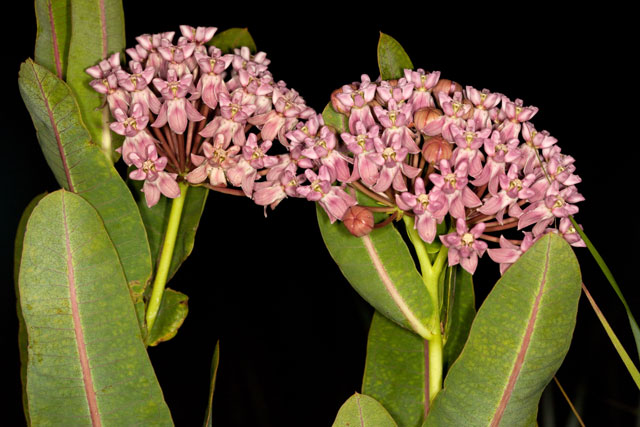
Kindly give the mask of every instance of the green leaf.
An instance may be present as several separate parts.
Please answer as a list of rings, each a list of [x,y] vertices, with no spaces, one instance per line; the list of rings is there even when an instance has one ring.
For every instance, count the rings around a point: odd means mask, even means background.
[[[409,57],[400,43],[390,36],[381,32],[379,40],[377,52],[378,58],[378,64],[381,76],[383,80],[392,80],[402,78],[404,75],[404,69],[413,69],[414,67]]]
[[[26,394],[26,378],[28,354],[27,347],[28,343],[28,339],[21,307],[19,295],[19,275],[24,238],[27,222],[32,212],[41,199],[48,193],[42,193],[34,198],[26,207],[21,217],[18,225],[14,247],[14,281],[15,293],[17,297],[16,307],[19,324],[18,331],[18,339],[21,365],[20,372],[22,387],[22,395],[24,411],[27,422],[29,424],[28,400]]]
[[[28,60],[21,65],[19,76],[19,86],[22,97],[34,123],[43,153],[58,182],[63,188],[81,195],[98,211],[117,250],[128,282],[143,284],[147,283],[151,275],[151,259],[144,226],[134,200],[125,183],[97,146],[91,142],[89,134],[83,125],[78,108],[70,89],[65,83],[45,68]]]
[[[343,133],[348,131],[348,120],[347,116],[336,111],[333,107],[331,102],[329,102],[322,112],[322,115],[325,125],[333,127],[339,134]]]
[[[257,53],[257,48],[255,43],[247,28],[231,28],[217,34],[206,44],[215,46],[220,49],[224,53],[233,53],[234,48],[239,48],[245,46],[250,49],[251,53]]]
[[[443,356],[444,368],[445,374],[457,358],[462,350],[469,334],[473,320],[476,314],[475,303],[475,296],[472,275],[458,265],[454,267],[449,267],[445,297],[446,314],[442,317],[445,327]]]
[[[188,313],[188,298],[186,295],[168,288],[165,288],[161,304],[155,321],[152,329],[149,334],[148,341],[148,345],[155,346],[162,342],[167,341],[174,337],[180,327],[183,323]]]
[[[19,281],[20,301],[28,334],[27,395],[31,425],[90,425],[172,425],[172,420],[143,344],[124,274],[116,251],[96,210],[80,196],[61,190],[44,197],[32,212],[26,228]]]
[[[391,416],[383,406],[373,398],[363,394],[355,393],[342,405],[332,426],[337,427],[396,427],[397,425]]]
[[[212,360],[211,377],[211,383],[210,390],[205,418],[204,427],[212,427],[212,410],[213,398],[217,376],[220,358],[219,351],[219,340],[218,340],[215,347]]]
[[[168,277],[169,281],[192,251],[194,246],[196,234],[209,192],[206,187],[190,187],[187,193],[176,240]],[[138,207],[147,231],[152,256],[153,268],[155,269],[161,253],[164,236],[169,218],[171,207],[171,201],[163,196],[154,207],[150,208],[146,205],[145,199],[139,191],[142,186],[141,182],[134,182],[133,185],[136,190]]]
[[[84,71],[114,53],[121,52],[125,49],[124,13],[121,0],[82,0],[71,2],[72,31],[69,50],[67,81],[77,99],[85,126],[89,130],[92,140],[101,147],[104,154],[109,158],[117,159],[118,155],[113,151],[122,144],[123,137],[112,132],[109,127],[110,117],[109,109],[105,106],[105,96],[95,91],[89,84],[94,79]]]
[[[372,231],[369,235],[359,238],[351,235],[340,221],[333,225],[319,203],[316,208],[319,226],[326,246],[343,274],[358,293],[382,314],[405,328],[415,331],[424,338],[430,337],[439,325],[428,324],[434,309],[434,305],[416,268],[410,253],[400,234],[392,224]]]
[[[581,280],[579,266],[571,248],[561,236],[550,232],[541,238],[509,268],[495,286],[479,310],[462,353],[450,369],[441,392],[435,398],[425,426],[462,425],[466,426],[485,425],[526,426],[535,425],[538,403],[542,392],[560,366],[569,348],[576,319]]]
[[[365,370],[363,379],[362,392],[376,399],[387,409],[399,426],[406,427],[420,426],[423,420],[427,408],[428,380],[425,376],[427,369],[427,361],[426,357],[427,341],[415,334],[399,326],[375,311],[368,336]]]
[[[35,0],[35,10],[37,22],[37,31],[34,58],[36,62],[45,67],[58,76],[59,78],[64,80],[66,76],[67,64],[71,32],[71,2],[68,0]]]

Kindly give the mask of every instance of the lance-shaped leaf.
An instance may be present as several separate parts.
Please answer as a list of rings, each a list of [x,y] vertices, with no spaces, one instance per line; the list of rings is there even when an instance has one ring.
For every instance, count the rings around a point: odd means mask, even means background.
[[[322,115],[325,125],[333,127],[338,133],[338,134],[343,133],[348,131],[348,120],[347,116],[336,111],[333,107],[331,102],[329,102],[322,112]]]
[[[33,211],[26,226],[19,279],[20,300],[28,337],[27,392],[30,420],[33,425],[55,424],[60,425],[172,425],[171,417],[143,344],[127,284],[117,253],[96,210],[80,196],[61,190],[44,197]]]
[[[416,427],[421,425],[428,408],[428,370],[427,341],[412,332],[400,327],[375,311],[368,336],[366,361],[362,389],[363,393],[376,399],[386,408],[400,427]]]
[[[212,412],[213,398],[217,376],[218,369],[220,360],[219,341],[217,341],[214,351],[212,360],[211,375],[211,382],[206,413],[205,418],[204,427],[213,427],[213,417]]]
[[[37,32],[34,57],[36,62],[45,67],[62,79],[66,79],[67,61],[69,50],[69,45],[71,34],[71,5],[69,0],[35,0],[35,8],[37,23]]]
[[[14,247],[14,279],[15,293],[17,297],[16,307],[19,326],[18,327],[18,340],[20,356],[20,364],[21,362],[20,372],[22,387],[22,394],[24,413],[29,425],[28,400],[26,394],[26,378],[28,354],[27,347],[28,343],[28,339],[21,308],[19,296],[19,278],[20,264],[26,227],[28,219],[38,203],[46,194],[46,192],[35,197],[28,205],[25,209],[21,217],[18,225]]]
[[[151,259],[144,226],[134,200],[126,185],[117,172],[91,140],[89,134],[83,125],[77,105],[68,86],[47,69],[27,59],[20,68],[19,81],[20,91],[37,131],[38,139],[48,164],[61,186],[84,197],[99,213],[116,248],[129,283],[147,283],[151,274]]]
[[[166,288],[164,292],[161,304],[155,321],[151,330],[147,341],[149,346],[155,346],[162,342],[167,341],[174,337],[180,327],[183,323],[188,313],[188,298],[185,294]]]
[[[195,237],[205,205],[209,191],[204,187],[190,187],[187,193],[176,240],[168,277],[168,281],[192,252],[195,242]],[[142,182],[138,181],[132,183],[136,193],[139,197],[137,203],[146,229],[152,256],[154,270],[161,253],[164,237],[171,209],[171,200],[161,197],[158,203],[152,208],[148,207],[144,198],[139,191],[142,186]]]
[[[528,426],[535,425],[538,403],[544,389],[560,366],[569,348],[576,319],[581,280],[578,263],[568,243],[559,235],[551,233],[542,237],[514,264],[503,275],[478,311],[464,349],[450,370],[426,420],[425,426],[461,425],[468,426]]]
[[[362,394],[354,393],[341,407],[332,426],[335,427],[397,427],[396,422],[382,405],[372,397]]]
[[[382,314],[405,328],[413,330],[424,338],[431,337],[433,329],[440,326],[429,324],[434,309],[434,305],[416,268],[408,248],[393,224],[374,230],[369,234],[359,238],[351,235],[341,222],[331,223],[321,206],[317,205],[317,214],[319,226],[325,243],[330,253],[344,275],[358,293]]]
[[[233,49],[245,46],[250,49],[251,53],[257,53],[257,48],[255,43],[247,28],[230,28],[215,35],[207,44],[215,46],[220,49],[224,53],[233,53]]]
[[[474,318],[476,313],[475,304],[475,296],[472,275],[458,265],[458,266],[448,268],[449,272],[445,280],[444,305],[446,309],[441,317],[445,329],[444,338],[445,343],[443,351],[444,367],[445,374],[457,358],[462,350],[467,339]]]
[[[383,80],[389,80],[398,79],[404,76],[404,69],[414,69],[413,65],[409,57],[400,43],[390,36],[381,32],[380,35],[377,51],[379,71]]]
[[[88,68],[95,65],[113,53],[124,51],[125,45],[124,14],[121,0],[83,0],[71,2],[72,25],[73,29],[70,42],[67,76],[67,81],[76,97],[82,114],[83,121],[91,135],[91,139],[100,146],[107,156],[117,158],[117,154],[112,151],[122,144],[123,138],[109,129],[110,113],[107,107],[101,108],[105,100],[104,95],[97,92],[89,85],[93,78],[84,71]]]

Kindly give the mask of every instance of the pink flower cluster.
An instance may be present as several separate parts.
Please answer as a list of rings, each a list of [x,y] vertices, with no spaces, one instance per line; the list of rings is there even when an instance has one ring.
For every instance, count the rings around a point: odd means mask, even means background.
[[[291,162],[304,170],[301,176],[290,169],[289,179],[279,182],[268,177],[260,188],[283,188],[274,202],[286,194],[320,202],[332,220],[341,219],[356,200],[344,190],[348,185],[374,198],[381,206],[372,210],[390,212],[393,219],[400,214],[413,216],[416,230],[425,242],[432,243],[437,237],[437,227],[449,216],[452,232],[438,236],[448,249],[449,265],[459,264],[469,272],[474,273],[479,258],[486,252],[504,271],[544,233],[559,232],[574,246],[585,246],[568,218],[579,210],[574,204],[584,199],[574,186],[581,181],[575,173],[574,158],[562,153],[554,138],[545,131],[537,131],[530,120],[539,110],[502,95],[468,86],[464,89],[456,83],[440,78],[440,72],[428,73],[420,69],[416,71],[406,70],[400,80],[372,82],[366,74],[357,82],[344,86],[332,94],[332,105],[336,111],[348,117],[348,130],[338,136],[317,117],[298,123],[296,130],[289,133]],[[523,238],[516,240],[508,240],[500,233],[508,229],[523,230]],[[499,247],[489,249],[487,242],[499,243]]]
[[[294,129],[300,119],[307,119],[316,114],[294,90],[281,81],[276,82],[268,70],[269,61],[263,51],[253,55],[247,47],[236,49],[233,54],[224,54],[216,46],[208,46],[217,29],[213,27],[192,27],[183,25],[177,43],[173,43],[174,31],[136,37],[138,44],[126,51],[131,59],[126,70],[121,67],[119,53],[86,70],[95,79],[90,84],[97,91],[105,95],[114,121],[110,126],[113,131],[125,137],[123,145],[117,150],[126,164],[135,168],[128,177],[135,180],[144,180],[143,189],[148,207],[154,206],[162,194],[172,199],[180,195],[179,181],[185,181],[195,185],[204,185],[214,190],[251,197],[259,203],[264,190],[254,197],[259,187],[255,182],[268,173],[269,180],[285,177],[290,156],[267,155],[275,139],[288,147],[286,133]],[[238,189],[226,188],[230,184]]]

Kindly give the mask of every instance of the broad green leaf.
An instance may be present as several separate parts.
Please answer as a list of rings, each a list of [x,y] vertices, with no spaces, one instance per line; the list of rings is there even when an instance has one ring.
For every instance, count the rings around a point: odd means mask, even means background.
[[[341,406],[332,427],[397,427],[396,423],[384,407],[372,397],[362,394],[355,393]]]
[[[404,69],[413,69],[414,67],[409,57],[400,43],[390,36],[381,32],[377,49],[378,63],[381,78],[384,80],[390,80],[402,78],[404,75]]]
[[[322,115],[325,125],[333,127],[338,133],[338,134],[343,133],[348,131],[348,119],[346,115],[340,113],[335,110],[330,101],[322,112]]]
[[[257,48],[255,43],[247,28],[230,28],[215,35],[207,44],[215,46],[220,49],[224,53],[233,53],[234,48],[239,48],[245,46],[250,49],[251,53],[257,53]]]
[[[476,313],[475,302],[475,296],[472,275],[458,265],[458,266],[448,268],[450,272],[446,280],[448,286],[445,286],[445,304],[447,308],[446,313],[442,318],[445,325],[444,346],[443,352],[444,368],[445,373],[457,358],[462,350],[466,341],[474,318]]]
[[[149,334],[148,341],[148,345],[155,346],[162,342],[167,341],[174,337],[180,327],[183,323],[188,313],[188,298],[186,295],[168,288],[165,288],[161,304],[155,321],[152,329]]]
[[[94,79],[84,71],[117,52],[122,52],[125,48],[124,12],[121,0],[82,0],[71,2],[72,31],[69,50],[67,77],[67,81],[77,99],[85,126],[89,130],[92,140],[101,147],[104,154],[110,159],[119,157],[113,150],[122,144],[123,138],[109,129],[110,115],[108,107],[104,106],[105,97],[94,90],[89,84]]]
[[[172,277],[193,250],[196,232],[203,212],[209,191],[204,187],[190,187],[187,193],[169,272],[168,281]],[[137,204],[147,231],[152,257],[154,270],[160,255],[171,208],[171,200],[164,197],[160,198],[158,204],[151,208],[146,205],[146,201],[139,191],[142,185],[138,182],[134,182],[133,185],[138,196]]]
[[[81,195],[98,211],[117,250],[128,282],[143,284],[149,280],[151,273],[151,259],[144,226],[134,200],[126,185],[117,172],[92,141],[82,122],[78,108],[71,91],[67,85],[44,67],[28,60],[21,65],[19,76],[19,86],[22,97],[34,123],[43,153],[58,182],[63,188]]]
[[[212,410],[213,398],[217,376],[220,358],[219,345],[219,340],[216,343],[212,360],[211,375],[211,383],[210,390],[205,418],[204,427],[213,427],[212,414]]]
[[[19,280],[20,300],[28,336],[27,394],[31,425],[133,425],[172,425],[171,417],[143,344],[127,284],[117,253],[96,210],[79,195],[61,190],[44,197],[32,212],[26,227]]]
[[[544,389],[560,366],[569,348],[575,324],[580,293],[581,276],[577,260],[570,246],[560,235],[549,233],[541,238],[509,268],[495,286],[477,313],[464,349],[449,371],[442,390],[435,399],[425,424],[429,426],[459,425],[470,426],[535,426],[539,399]]]
[[[34,58],[37,63],[45,67],[62,79],[66,78],[67,63],[71,33],[71,4],[70,0],[35,0],[35,8],[37,23],[37,31]]]
[[[19,274],[23,247],[24,235],[28,219],[38,203],[48,193],[44,193],[37,196],[28,204],[23,213],[18,224],[14,247],[14,281],[15,293],[17,297],[16,307],[19,324],[18,331],[18,339],[21,365],[20,372],[22,387],[22,395],[24,411],[27,422],[29,424],[28,402],[26,394],[26,376],[28,353],[27,348],[28,340],[20,303],[19,294]]]
[[[439,325],[428,324],[434,309],[434,305],[416,268],[410,253],[400,234],[392,224],[372,231],[369,235],[359,238],[350,234],[341,222],[331,224],[328,216],[320,205],[316,207],[319,226],[325,243],[330,253],[344,275],[358,293],[382,314],[405,328],[415,331],[424,338],[430,337]]]
[[[374,398],[382,404],[401,427],[413,427],[421,425],[428,406],[428,380],[425,376],[427,371],[427,341],[412,332],[402,328],[379,313],[375,311],[368,336],[365,370],[363,379],[362,392]]]

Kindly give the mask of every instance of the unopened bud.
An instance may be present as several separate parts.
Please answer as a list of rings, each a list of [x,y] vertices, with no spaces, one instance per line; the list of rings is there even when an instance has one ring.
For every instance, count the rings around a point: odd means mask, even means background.
[[[424,144],[422,148],[422,153],[427,162],[431,164],[439,164],[441,160],[449,160],[452,155],[452,145],[448,142],[441,136],[435,136],[428,139]]]
[[[343,92],[342,88],[337,88],[339,89],[334,90],[331,95],[331,102],[334,109],[336,111],[343,114],[348,115],[350,114],[350,109],[340,102],[336,95],[343,93]],[[355,89],[355,88],[352,84],[351,86]]]
[[[416,111],[413,118],[416,129],[420,131],[423,131],[429,123],[439,119],[443,114],[441,110],[434,108],[426,107]]]
[[[459,84],[448,79],[440,79],[436,85],[432,90],[432,92],[434,95],[435,99],[438,99],[438,92],[443,92],[450,96],[451,96],[456,92],[461,92],[463,87]]]
[[[349,208],[344,215],[342,220],[348,231],[353,235],[357,237],[361,237],[370,233],[374,225],[374,220],[372,212],[368,209],[358,205],[356,205]]]
[[[467,113],[462,116],[462,119],[466,120],[470,120],[474,117],[474,113],[475,107],[472,102],[468,99],[465,98],[462,103],[470,106],[470,107],[467,112]]]

